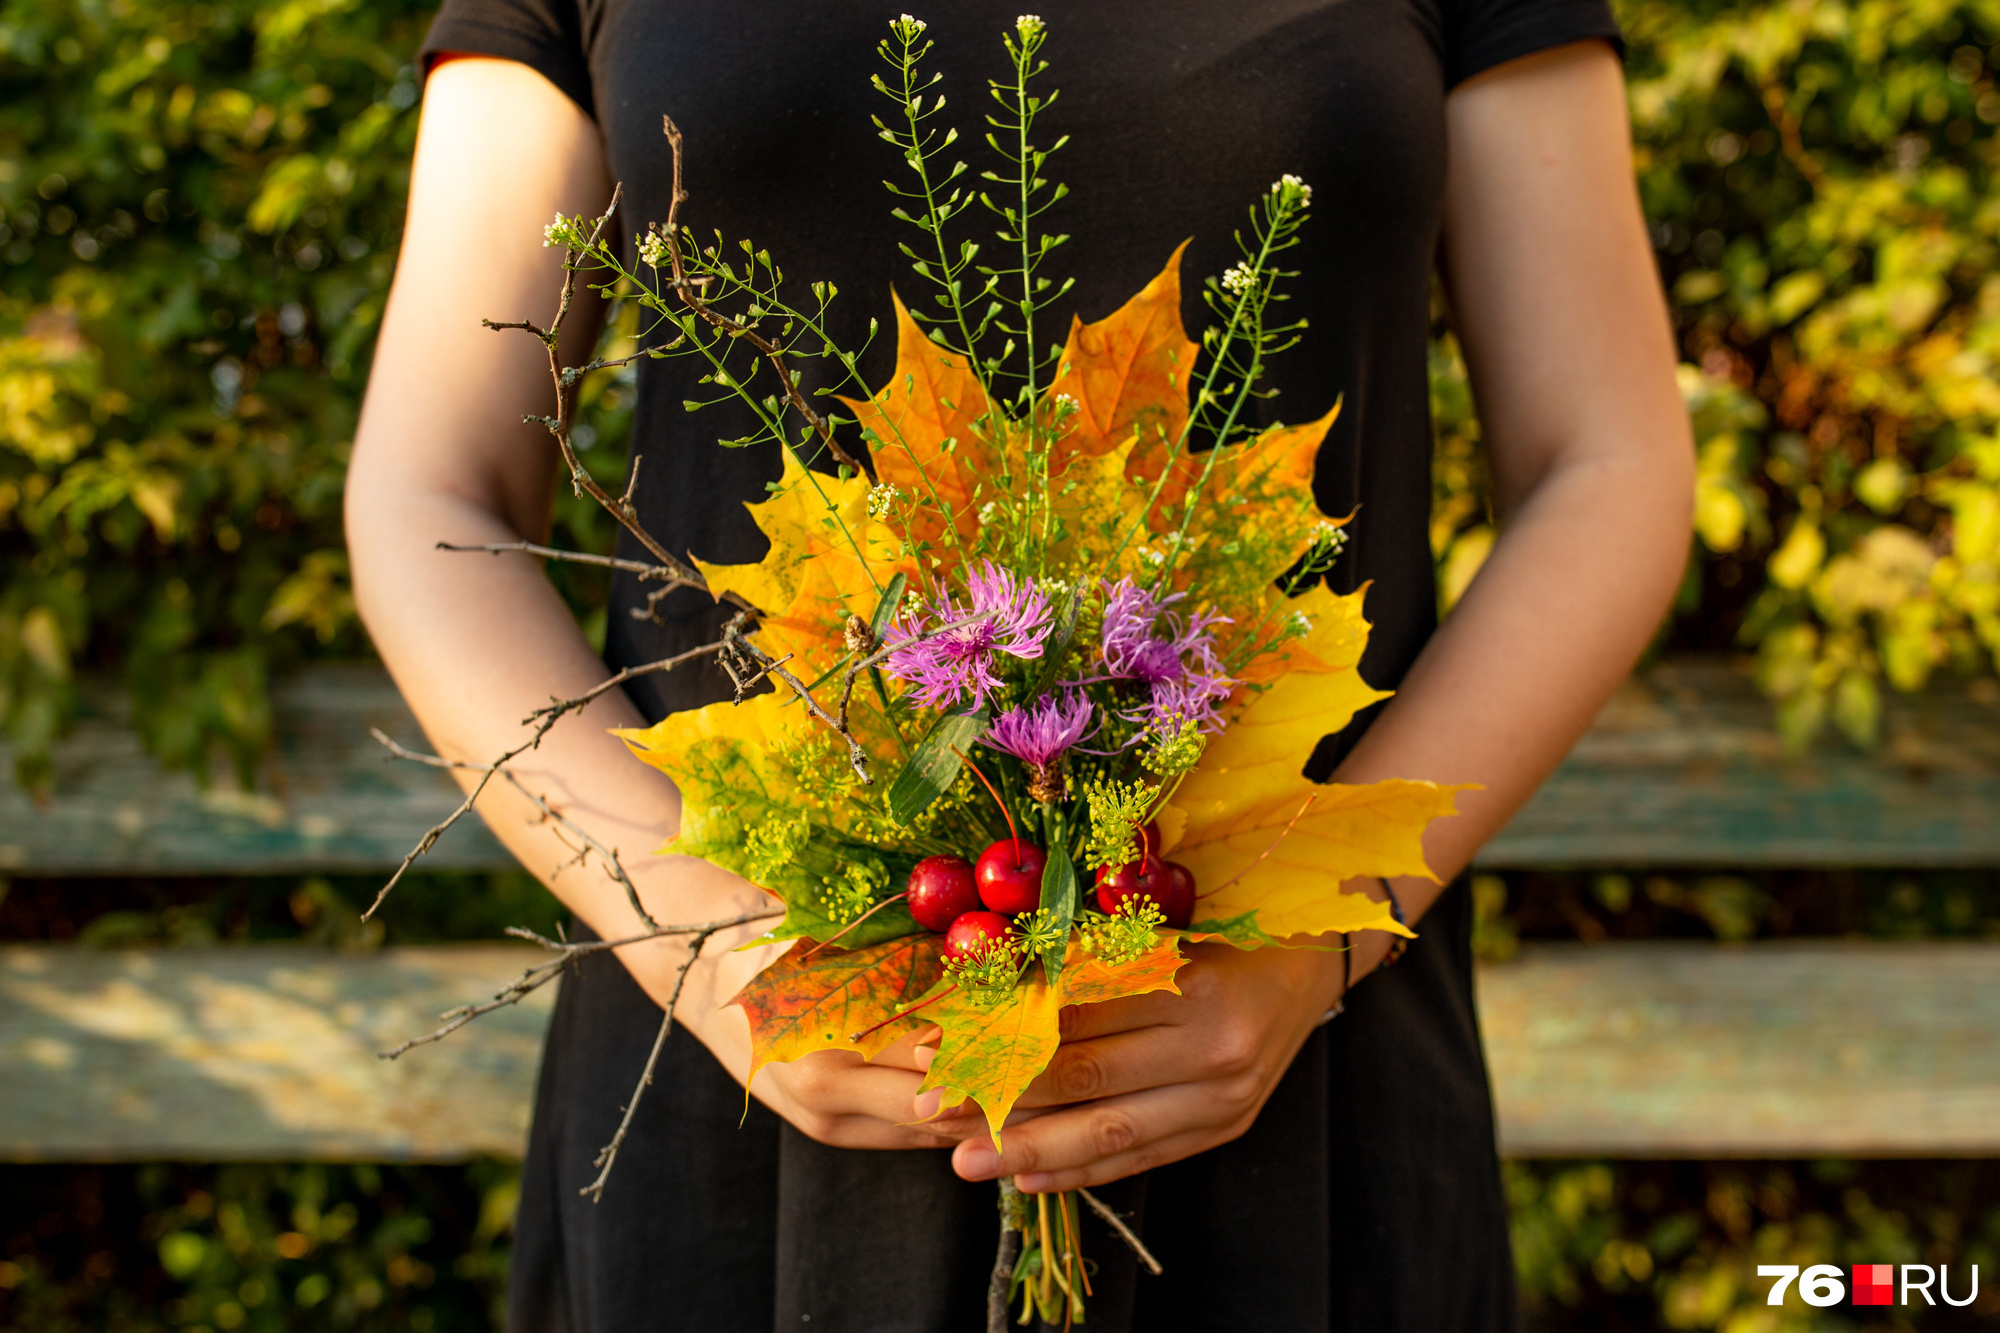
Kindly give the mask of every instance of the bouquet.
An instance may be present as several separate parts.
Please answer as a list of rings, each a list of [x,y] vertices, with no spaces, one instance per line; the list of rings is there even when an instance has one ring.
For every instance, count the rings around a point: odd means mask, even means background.
[[[1347,520],[1320,515],[1310,492],[1316,456],[1334,418],[1258,429],[1251,424],[1267,360],[1303,332],[1281,319],[1283,259],[1309,214],[1311,187],[1287,175],[1251,207],[1238,263],[1204,285],[1212,322],[1199,345],[1182,330],[1181,251],[1123,307],[1045,349],[1039,316],[1068,289],[1042,271],[1062,241],[1037,225],[1062,191],[1041,176],[1050,152],[1033,146],[1046,25],[1026,15],[1009,35],[988,141],[1002,161],[979,188],[960,182],[920,21],[902,16],[880,48],[889,70],[873,80],[893,110],[876,122],[909,171],[894,213],[914,228],[905,250],[932,298],[915,311],[894,300],[895,372],[872,392],[828,331],[829,284],[796,291],[774,259],[748,242],[702,241],[679,220],[681,141],[671,122],[675,211],[641,237],[633,265],[603,236],[606,219],[556,218],[547,236],[602,293],[642,311],[641,355],[700,357],[703,383],[754,413],[757,433],[725,444],[776,443],[784,474],[750,510],[770,549],[755,565],[682,562],[600,494],[660,563],[644,576],[702,588],[737,609],[713,651],[736,684],[735,698],[621,734],[637,757],[672,776],[685,807],[674,849],[749,879],[783,905],[783,919],[760,939],[791,945],[736,997],[753,1031],[753,1069],[831,1049],[872,1057],[910,1032],[940,1030],[925,1086],[979,1105],[998,1147],[1010,1110],[1057,1050],[1060,1009],[1175,988],[1187,943],[1319,948],[1360,929],[1409,934],[1384,904],[1337,888],[1353,876],[1428,875],[1420,837],[1460,789],[1418,780],[1319,786],[1301,774],[1314,746],[1384,694],[1361,679],[1365,594],[1329,591]],[[1009,1192],[995,1300],[1021,1296],[1023,1317],[1081,1320],[1090,1274],[1076,1248],[1077,1200],[1022,1199]],[[995,256],[953,234],[974,209],[996,223]],[[589,487],[559,417],[549,419],[580,486]],[[831,387],[807,390],[804,361]]]

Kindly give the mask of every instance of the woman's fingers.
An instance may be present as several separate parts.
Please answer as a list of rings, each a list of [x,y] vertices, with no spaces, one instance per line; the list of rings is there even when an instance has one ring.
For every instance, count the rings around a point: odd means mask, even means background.
[[[867,1063],[853,1052],[819,1052],[789,1063],[765,1065],[753,1081],[753,1093],[811,1139],[836,1146],[863,1148],[945,1148],[957,1142],[960,1135],[936,1132],[919,1123],[917,1100],[921,1076],[912,1070]]]
[[[963,1178],[980,1181],[1014,1174],[1021,1188],[1038,1192],[1073,1186],[1040,1184],[1045,1178],[1100,1183],[1168,1162],[1235,1137],[1250,1124],[1261,1101],[1261,1081],[1247,1074],[1233,1086],[1183,1084],[1052,1111],[1018,1126],[1010,1124],[1003,1133],[1004,1155],[995,1155],[990,1142],[979,1137],[960,1144],[953,1153],[953,1169]]]
[[[1062,1042],[1044,1072],[1035,1079],[1016,1105],[1021,1108],[1047,1107],[1107,1098],[1195,1080],[1214,1072],[1211,1056],[1180,1027],[1151,1025],[1092,1039]]]
[[[1083,1041],[1147,1027],[1173,1024],[1186,1007],[1181,995],[1162,991],[1142,995],[1082,1005],[1065,1006],[1059,1013],[1060,1034],[1064,1041]]]

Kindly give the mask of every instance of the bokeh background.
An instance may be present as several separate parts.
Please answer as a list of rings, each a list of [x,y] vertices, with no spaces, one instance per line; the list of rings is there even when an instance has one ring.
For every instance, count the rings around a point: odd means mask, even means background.
[[[411,58],[431,12],[421,0],[0,0],[0,712],[23,785],[46,785],[84,672],[123,674],[147,749],[165,766],[250,775],[270,736],[269,681],[305,659],[365,657],[338,526],[343,468],[398,239],[420,85]],[[1791,744],[1877,745],[1885,695],[1960,676],[2000,700],[2000,162],[2000,2],[1629,0],[1623,4],[1640,188],[1674,318],[1700,451],[1699,497],[1685,584],[1654,651],[1744,654]],[[457,1166],[201,1165],[0,1167],[0,1330],[493,1328],[517,1181],[511,1163]],[[1777,1259],[1975,1263],[2000,1290],[2000,1167],[1991,1162],[1508,1163],[1523,1295],[1535,1329],[1895,1329],[1907,1312],[1770,1311],[1754,1266]],[[1502,959],[1523,939],[2000,936],[2000,874],[1814,873],[1668,877],[1635,873],[1481,876],[1481,953]],[[290,938],[335,948],[493,936],[503,924],[549,924],[553,905],[524,876],[422,876],[385,926],[353,923],[373,884],[336,878],[5,883],[0,940],[76,940],[101,946]],[[1432,540],[1449,606],[1493,541],[1475,421],[1456,349],[1440,317],[1432,367],[1438,437]],[[629,385],[605,375],[591,385],[577,439],[593,469],[619,474]],[[559,542],[608,550],[600,516],[564,500]],[[559,572],[585,626],[600,635],[602,586],[585,570]],[[1929,1312],[1924,1328],[1993,1327],[2000,1296],[1969,1310]]]

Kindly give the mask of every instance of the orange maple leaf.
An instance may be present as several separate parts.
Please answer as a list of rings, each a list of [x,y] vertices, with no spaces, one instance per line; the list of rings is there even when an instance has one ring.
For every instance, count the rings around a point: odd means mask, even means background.
[[[1129,467],[1153,466],[1156,477],[1158,449],[1180,439],[1188,418],[1188,382],[1194,367],[1197,345],[1186,336],[1181,313],[1180,265],[1187,241],[1174,251],[1164,270],[1110,317],[1088,324],[1075,317],[1048,398],[1067,396],[1078,405],[1060,445],[1063,453],[1093,457],[1105,454],[1138,433],[1142,443]]]
[[[997,474],[1000,460],[986,424],[997,417],[987,400],[985,390],[963,355],[944,348],[924,335],[898,296],[892,295],[897,333],[897,365],[888,383],[868,400],[838,399],[856,414],[880,481],[898,486],[908,494],[923,522],[915,535],[921,540],[937,540],[950,523],[964,539],[976,532],[978,523],[973,501],[983,479]]]
[[[941,937],[926,931],[853,950],[794,947],[753,978],[730,1003],[742,1008],[750,1022],[752,1039],[751,1079],[765,1063],[791,1061],[820,1050],[853,1050],[870,1059],[906,1033],[929,1024],[929,1017],[917,1014],[896,1019],[897,1010],[931,989],[942,974]]]
[[[1054,987],[1059,1004],[1066,1005],[1096,1003],[1164,990],[1180,994],[1175,975],[1189,960],[1179,952],[1180,936],[1162,933],[1145,953],[1127,962],[1112,965],[1083,949],[1078,941],[1073,939]]]

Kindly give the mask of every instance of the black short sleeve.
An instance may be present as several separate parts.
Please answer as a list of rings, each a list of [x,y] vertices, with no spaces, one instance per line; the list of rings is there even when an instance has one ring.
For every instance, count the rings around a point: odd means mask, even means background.
[[[1452,86],[1507,61],[1575,41],[1604,39],[1622,56],[1624,47],[1618,26],[1605,0],[1446,0],[1444,11],[1447,85]]]
[[[523,63],[546,77],[590,115],[595,115],[591,78],[583,42],[583,22],[578,0],[445,0],[421,48],[420,61],[441,53],[452,52],[491,56]]]

